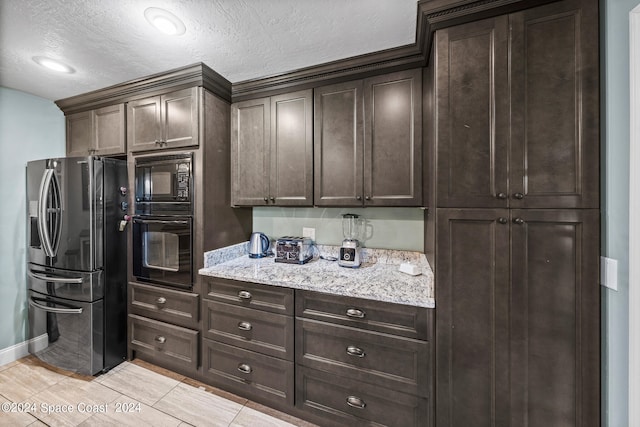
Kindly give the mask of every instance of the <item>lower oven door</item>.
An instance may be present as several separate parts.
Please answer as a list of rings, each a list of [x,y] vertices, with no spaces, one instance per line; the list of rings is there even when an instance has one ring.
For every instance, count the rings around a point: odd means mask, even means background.
[[[29,352],[48,364],[84,375],[93,375],[103,370],[103,300],[91,302],[81,302],[54,297],[29,290]]]
[[[192,217],[135,217],[133,221],[133,274],[138,280],[183,289],[191,289],[193,284],[192,239]]]

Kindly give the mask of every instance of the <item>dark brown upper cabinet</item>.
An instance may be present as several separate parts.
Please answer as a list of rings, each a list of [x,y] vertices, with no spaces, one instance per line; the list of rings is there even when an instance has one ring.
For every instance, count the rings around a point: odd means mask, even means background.
[[[66,115],[66,151],[68,157],[94,155],[122,155],[126,154],[125,143],[125,110],[124,103],[92,110]]]
[[[435,94],[437,137],[437,207],[597,208],[599,204],[599,141],[598,30],[597,11],[586,11],[579,1],[570,0],[437,31],[435,39]]]
[[[127,132],[128,150],[132,152],[194,146],[199,144],[198,131],[199,124],[198,115],[200,102],[199,87],[180,90],[163,95],[132,101],[127,104]]]
[[[231,138],[232,206],[311,206],[313,202],[313,113],[312,90],[305,90],[291,93],[231,104]]]
[[[366,79],[315,88],[314,99],[314,204],[320,206],[418,206],[422,204],[422,70],[417,69],[382,75]]]
[[[599,215],[596,209],[437,209],[439,251],[436,266],[437,277],[436,344],[436,425],[440,427],[469,426],[599,426],[599,359],[600,349],[598,265],[599,245]]]

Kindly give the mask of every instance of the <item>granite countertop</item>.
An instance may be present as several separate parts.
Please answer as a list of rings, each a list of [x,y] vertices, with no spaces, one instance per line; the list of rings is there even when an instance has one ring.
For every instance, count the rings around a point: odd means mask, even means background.
[[[433,285],[433,273],[424,255],[420,252],[400,251],[364,248],[362,252],[363,263],[360,268],[347,268],[339,266],[337,262],[319,258],[319,254],[326,256],[337,256],[340,247],[316,245],[316,257],[306,264],[300,265],[296,264],[276,263],[273,257],[257,258],[248,258],[246,242],[205,253],[205,268],[199,270],[199,274],[209,276],[320,292],[430,308],[435,308]],[[414,276],[398,271],[399,265],[404,262],[410,262],[417,265],[422,274]]]

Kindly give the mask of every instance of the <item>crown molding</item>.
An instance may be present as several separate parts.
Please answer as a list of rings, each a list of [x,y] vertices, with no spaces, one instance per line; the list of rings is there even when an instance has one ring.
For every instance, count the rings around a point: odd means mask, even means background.
[[[159,95],[171,91],[197,86],[202,86],[227,101],[231,102],[231,83],[219,74],[203,63],[194,64],[136,79],[109,87],[56,101],[56,105],[67,115],[73,113],[93,109],[146,97]]]

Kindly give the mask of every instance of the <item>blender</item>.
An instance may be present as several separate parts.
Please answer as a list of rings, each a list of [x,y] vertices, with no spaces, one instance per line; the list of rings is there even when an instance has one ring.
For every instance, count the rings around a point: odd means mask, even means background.
[[[359,239],[362,231],[362,219],[356,214],[344,214],[342,221],[344,239],[341,246],[339,255],[338,264],[344,267],[358,268],[361,264],[361,248]]]

